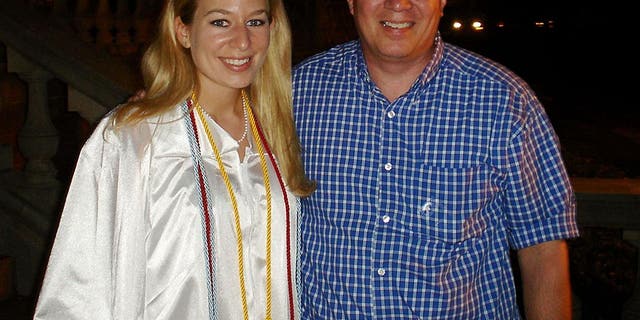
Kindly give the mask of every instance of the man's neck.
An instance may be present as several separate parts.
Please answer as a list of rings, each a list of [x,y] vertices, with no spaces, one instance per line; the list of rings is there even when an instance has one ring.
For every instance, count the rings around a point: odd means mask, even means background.
[[[367,63],[368,72],[372,80],[381,91],[384,96],[391,102],[395,101],[399,97],[409,91],[412,85],[424,70],[430,59],[426,59],[411,61],[384,61],[375,58],[371,59],[365,55],[365,59]]]

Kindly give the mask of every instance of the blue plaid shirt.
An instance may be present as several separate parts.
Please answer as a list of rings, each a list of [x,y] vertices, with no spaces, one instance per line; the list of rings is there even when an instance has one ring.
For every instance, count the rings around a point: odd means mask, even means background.
[[[313,195],[302,200],[300,281],[302,293],[301,307],[303,319],[520,319],[510,259],[510,251],[547,241],[577,236],[574,195],[560,155],[557,138],[541,105],[526,83],[503,67],[465,50],[437,40],[433,59],[408,92],[390,103],[370,79],[359,42],[349,42],[312,57],[295,67],[294,94],[295,118],[302,146],[306,172],[319,186]]]

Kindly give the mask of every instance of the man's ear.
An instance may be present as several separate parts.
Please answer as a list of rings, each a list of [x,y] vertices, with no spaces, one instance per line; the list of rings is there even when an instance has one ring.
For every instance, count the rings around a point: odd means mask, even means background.
[[[447,1],[445,0],[440,0],[441,4],[440,11],[441,9],[441,13],[440,16],[443,16],[444,14],[444,9],[446,5]]]
[[[180,16],[176,17],[174,21],[175,37],[177,42],[181,44],[184,48],[189,48],[191,47],[190,40],[190,34],[188,26],[186,26],[182,21]]]
[[[349,10],[352,15],[354,14],[353,1],[354,0],[347,0],[348,6],[349,6]],[[441,0],[443,1],[445,0]]]

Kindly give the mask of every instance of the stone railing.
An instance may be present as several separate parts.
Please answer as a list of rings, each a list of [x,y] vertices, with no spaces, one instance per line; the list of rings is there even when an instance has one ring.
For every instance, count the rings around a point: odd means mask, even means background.
[[[22,0],[1,0],[0,5],[0,42],[5,47],[6,72],[16,75],[26,88],[26,103],[23,107],[24,123],[20,126],[16,141],[3,142],[0,154],[2,166],[0,176],[0,255],[12,256],[15,264],[16,290],[19,295],[30,295],[37,286],[37,280],[58,218],[62,196],[66,188],[57,177],[57,169],[52,160],[59,150],[60,136],[52,120],[49,92],[51,81],[58,80],[67,86],[65,97],[67,111],[76,112],[89,123],[95,122],[110,109],[127,98],[137,88],[142,87],[136,75],[140,73],[123,59],[108,54],[102,50],[81,40],[69,20],[60,18],[51,7],[41,7],[39,3],[26,3]],[[19,170],[13,167],[16,149],[24,160],[24,166]],[[0,109],[3,113],[9,107],[0,100]],[[17,110],[8,110],[7,114],[23,114]],[[1,123],[11,123],[12,119],[4,119],[2,114]],[[76,1],[81,4],[87,1]]]
[[[640,179],[610,179],[572,178],[572,184],[576,190],[578,222],[583,231],[582,237],[570,242],[571,247],[572,277],[574,291],[579,295],[580,308],[576,312],[576,319],[640,319],[640,276],[637,269],[640,264],[638,249],[640,245]]]
[[[87,43],[114,56],[118,56],[136,59],[154,35],[155,21],[163,1],[151,0],[77,0],[73,1],[63,0],[29,0],[31,7],[48,13],[71,27],[78,38]]]

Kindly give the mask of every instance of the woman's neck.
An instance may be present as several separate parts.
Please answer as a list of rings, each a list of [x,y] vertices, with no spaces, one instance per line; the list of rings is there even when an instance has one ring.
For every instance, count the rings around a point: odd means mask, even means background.
[[[201,89],[197,96],[198,102],[205,111],[215,119],[221,118],[221,119],[238,116],[242,117],[243,113],[243,108],[242,104],[241,91],[240,89],[212,90],[209,90],[205,89]]]

